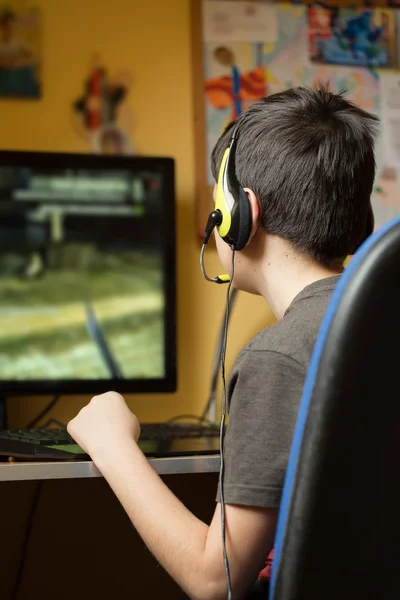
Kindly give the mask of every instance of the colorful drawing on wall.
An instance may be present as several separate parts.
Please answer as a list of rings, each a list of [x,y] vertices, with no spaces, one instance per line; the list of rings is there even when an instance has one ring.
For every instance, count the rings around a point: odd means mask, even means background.
[[[0,97],[36,99],[41,96],[40,66],[41,44],[41,25],[40,12],[35,8],[19,11],[12,5],[0,5]]]
[[[322,63],[311,63],[308,54],[308,30],[307,7],[282,4],[277,7],[279,31],[278,42],[261,45],[261,55],[259,45],[247,42],[232,44],[232,50],[241,73],[249,72],[261,64],[264,69],[268,95],[279,92],[294,86],[311,84],[316,81],[328,82],[335,92],[346,90],[349,98],[356,104],[369,111],[381,116],[382,104],[379,73],[373,69],[350,66],[335,66]],[[205,101],[206,147],[206,159],[208,168],[207,181],[211,187],[214,183],[209,160],[212,149],[224,126],[232,115],[232,102],[226,102],[226,108],[222,108],[206,94]],[[395,195],[387,193],[383,196],[382,191],[391,182],[386,181],[379,183],[383,166],[382,155],[382,140],[380,136],[377,147],[377,187],[374,194],[374,205],[377,228],[387,221],[391,215],[400,214],[400,194]],[[214,56],[215,47],[206,41],[203,46],[204,52],[204,86],[212,78],[222,77],[224,73],[222,67],[216,63]],[[400,10],[397,16],[400,22]],[[398,178],[400,182],[400,168]]]
[[[345,9],[319,4],[308,7],[308,42],[310,59],[314,62],[330,64],[379,68],[392,68],[398,66],[397,45],[397,27],[395,14],[391,10],[383,9]]]
[[[109,154],[133,154],[133,145],[130,134],[132,126],[132,114],[126,101],[131,85],[131,75],[126,71],[121,71],[112,78],[109,74],[97,55],[92,60],[89,74],[84,83],[84,92],[73,104],[73,123],[76,131],[90,146],[91,150],[96,153]]]
[[[264,69],[261,62],[260,44],[255,44],[259,51],[245,64],[239,64],[243,61],[237,61],[235,53],[235,47],[241,44],[233,44],[229,46],[209,46],[211,60],[210,69],[210,76],[205,81],[205,89],[206,97],[210,105],[216,109],[227,112],[224,121],[225,126],[248,108],[251,103],[266,95],[267,88]]]
[[[261,52],[258,44],[247,42],[232,44],[232,50],[236,58],[236,63],[241,72],[248,72],[260,65],[263,70],[268,94],[279,92],[294,86],[311,84],[317,80],[329,82],[334,91],[346,90],[353,101],[365,109],[375,113],[379,113],[380,101],[380,84],[378,75],[371,69],[345,66],[331,66],[323,63],[319,64],[310,63],[308,55],[307,40],[307,7],[283,4],[277,6],[279,34],[277,43],[261,45]],[[232,102],[218,103],[206,92],[205,101],[206,105],[207,163],[213,147],[227,121],[232,117]],[[206,88],[210,81],[222,79],[223,69],[216,62],[214,56],[215,46],[209,43],[204,43],[205,64],[204,75],[204,84]],[[209,173],[209,185],[213,184],[211,173]]]

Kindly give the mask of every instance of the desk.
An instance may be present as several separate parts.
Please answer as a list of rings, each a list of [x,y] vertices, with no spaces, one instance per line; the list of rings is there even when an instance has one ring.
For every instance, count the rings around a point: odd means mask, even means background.
[[[28,529],[32,525],[18,600],[26,600],[39,597],[43,600],[53,600],[55,592],[58,600],[95,598],[101,600],[135,598],[159,598],[175,600],[183,594],[165,571],[159,567],[152,554],[144,549],[143,542],[131,524],[127,515],[99,471],[91,461],[47,462],[0,462],[0,533],[2,541],[0,548],[0,600],[11,600]],[[210,522],[215,510],[215,493],[218,485],[219,455],[149,459],[150,463],[174,494],[203,522]],[[132,570],[135,574],[132,594]]]
[[[0,463],[0,482],[13,481],[45,480],[60,479],[76,479],[101,477],[102,475],[91,461],[78,461],[36,462],[8,462]],[[150,464],[159,475],[177,475],[201,473],[215,473],[219,471],[220,462],[219,456],[196,456],[161,458],[149,459]]]

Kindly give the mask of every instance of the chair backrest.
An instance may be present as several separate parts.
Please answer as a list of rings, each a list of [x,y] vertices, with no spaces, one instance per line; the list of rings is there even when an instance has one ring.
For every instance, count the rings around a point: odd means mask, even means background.
[[[288,465],[275,543],[275,557],[269,596],[270,600],[382,600],[400,598],[400,217],[385,226],[367,240],[353,258],[334,291],[320,330],[306,380]]]

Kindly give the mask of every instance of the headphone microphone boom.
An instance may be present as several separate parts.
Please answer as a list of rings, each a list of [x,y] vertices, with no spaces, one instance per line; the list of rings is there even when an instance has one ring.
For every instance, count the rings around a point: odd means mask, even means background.
[[[230,282],[230,276],[227,274],[219,275],[213,278],[208,276],[205,269],[204,258],[205,249],[212,234],[215,228],[219,226],[222,222],[222,213],[218,210],[214,210],[211,214],[210,212],[208,219],[203,239],[203,244],[201,249],[200,258],[200,265],[203,276],[208,281],[220,284]]]

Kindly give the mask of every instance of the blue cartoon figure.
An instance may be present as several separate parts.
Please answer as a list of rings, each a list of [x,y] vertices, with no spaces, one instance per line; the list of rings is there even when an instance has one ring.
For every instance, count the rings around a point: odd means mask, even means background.
[[[373,15],[371,11],[365,11],[360,14],[348,19],[344,26],[335,29],[334,32],[342,49],[346,50],[350,49],[354,59],[363,61],[366,60],[369,62],[380,55],[383,49],[380,47],[379,43],[384,31],[384,25],[378,26],[374,25]]]
[[[388,48],[389,16],[385,10],[378,11],[364,10],[360,13],[339,9],[336,13],[324,7],[324,11],[330,14],[331,22],[330,32],[326,32],[323,37],[319,31],[314,42],[314,51],[312,56],[313,60],[330,64],[336,64],[371,67],[383,67],[396,66],[390,64],[391,58]]]

